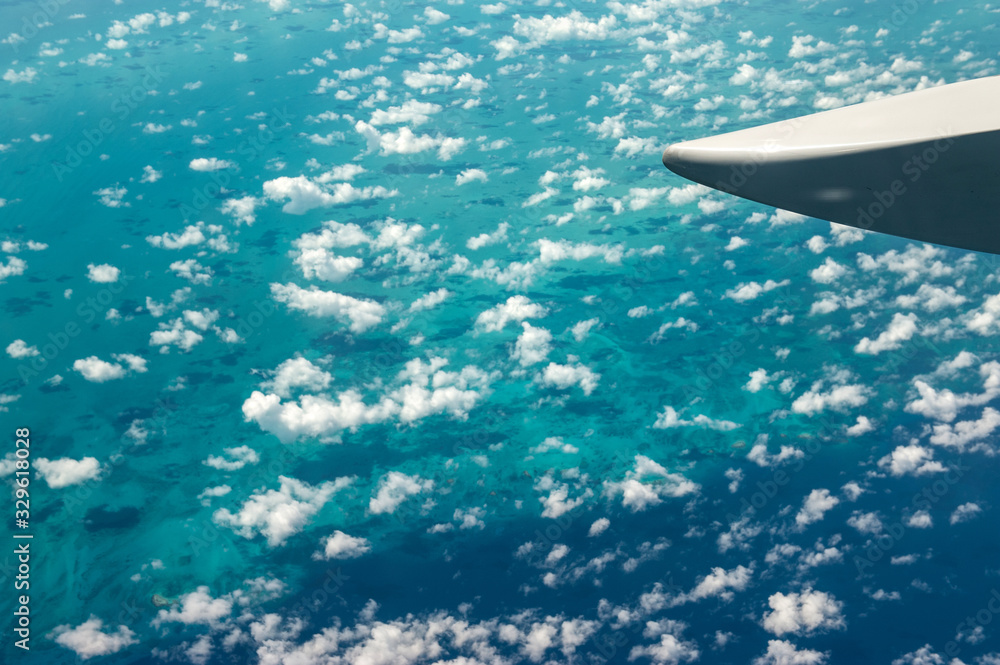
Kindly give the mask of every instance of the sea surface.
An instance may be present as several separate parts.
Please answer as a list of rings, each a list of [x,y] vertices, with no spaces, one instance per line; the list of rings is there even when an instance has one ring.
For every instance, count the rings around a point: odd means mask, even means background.
[[[300,0],[115,3],[52,0],[0,6],[0,424],[0,470],[11,491],[0,568],[4,663],[514,664],[519,663],[985,664],[1000,662],[1000,530],[996,529],[1000,376],[1000,269],[994,257],[864,232],[750,203],[685,181],[664,169],[659,156],[668,144],[948,83],[997,74],[999,9],[988,3],[662,0],[641,2],[305,2]],[[20,428],[28,429],[30,516],[20,528],[14,514]],[[19,591],[16,546],[30,541],[29,589]],[[29,608],[29,642],[15,632],[21,606]]]

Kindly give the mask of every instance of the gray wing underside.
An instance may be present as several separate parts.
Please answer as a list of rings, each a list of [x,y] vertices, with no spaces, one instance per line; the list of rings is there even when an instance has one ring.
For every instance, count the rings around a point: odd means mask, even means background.
[[[665,167],[692,181],[764,204],[855,227],[916,240],[1000,255],[1000,76],[927,89],[789,120],[669,146],[662,155]]]

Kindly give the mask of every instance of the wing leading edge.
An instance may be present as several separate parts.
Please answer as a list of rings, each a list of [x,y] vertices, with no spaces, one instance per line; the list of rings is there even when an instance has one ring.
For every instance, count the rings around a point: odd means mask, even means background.
[[[721,135],[670,145],[663,154],[663,164],[674,173],[712,188],[772,206],[855,227],[927,242],[1000,255],[1000,77],[992,77],[932,88]]]

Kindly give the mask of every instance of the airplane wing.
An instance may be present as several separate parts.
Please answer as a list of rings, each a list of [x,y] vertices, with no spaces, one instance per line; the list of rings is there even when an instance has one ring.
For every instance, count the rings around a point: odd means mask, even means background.
[[[820,219],[915,240],[1000,255],[1000,77],[990,77],[921,90],[743,130],[671,145],[662,153],[665,167],[688,179],[737,196]]]

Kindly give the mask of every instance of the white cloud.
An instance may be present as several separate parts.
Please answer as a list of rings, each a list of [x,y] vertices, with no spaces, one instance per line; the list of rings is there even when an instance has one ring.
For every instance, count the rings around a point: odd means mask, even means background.
[[[464,170],[456,177],[455,185],[460,186],[472,182],[488,182],[488,177],[486,172],[480,169],[473,168]]]
[[[764,614],[762,624],[767,631],[777,636],[788,634],[805,635],[837,629],[843,629],[846,625],[842,615],[843,602],[837,601],[832,595],[823,592],[815,591],[807,587],[800,593],[793,592],[788,594],[776,593],[770,596],[768,602],[772,611]]]
[[[14,256],[9,256],[6,263],[0,263],[0,283],[2,283],[7,277],[16,276],[23,274],[28,264],[23,260]]]
[[[827,662],[828,654],[823,652],[807,649],[799,649],[793,644],[784,640],[769,640],[767,652],[754,660],[752,665],[823,665]]]
[[[221,171],[228,169],[235,168],[236,164],[228,160],[215,157],[199,157],[195,159],[192,159],[188,166],[192,171],[200,171],[204,172],[217,171]]]
[[[469,239],[466,243],[466,247],[471,250],[477,250],[483,247],[501,242],[507,238],[507,232],[509,228],[509,224],[503,221],[493,233],[484,233]]]
[[[546,308],[539,304],[531,302],[525,295],[516,295],[508,298],[506,302],[499,304],[494,307],[479,314],[476,320],[476,327],[486,332],[502,331],[508,322],[515,321],[522,321],[528,318],[537,318],[544,317],[548,312]]]
[[[313,558],[319,560],[346,559],[357,558],[370,551],[370,542],[364,538],[351,536],[337,529],[332,535],[324,538],[322,542],[324,548],[322,553],[318,552],[314,554]]]
[[[729,431],[740,427],[740,424],[731,421],[723,420],[715,420],[701,414],[695,416],[691,420],[681,419],[673,407],[669,406],[665,406],[662,412],[658,414],[653,427],[657,429],[668,429],[680,427],[695,427],[706,428],[719,431]]]
[[[247,445],[241,445],[243,446],[224,448],[225,456],[209,455],[204,464],[213,468],[225,471],[233,471],[238,470],[249,464],[255,464],[259,461],[259,457],[257,453]]]
[[[846,267],[838,263],[828,256],[823,264],[810,272],[810,276],[813,281],[823,284],[830,284],[836,282],[846,275],[849,271]]]
[[[301,311],[312,317],[325,317],[332,316],[343,322],[349,322],[351,332],[360,333],[380,323],[386,314],[386,307],[372,300],[364,300],[331,291],[323,291],[314,286],[304,289],[294,284],[280,284],[272,283],[270,289],[276,301],[287,304],[290,309]]]
[[[405,501],[410,497],[434,489],[434,480],[424,479],[416,475],[407,475],[397,471],[391,471],[380,479],[376,495],[369,500],[369,511],[374,514],[393,513]]]
[[[618,482],[605,480],[603,484],[605,496],[612,497],[621,494],[623,506],[637,512],[658,504],[666,497],[679,497],[698,492],[701,487],[681,474],[668,472],[666,468],[646,456],[636,455],[634,468],[627,471],[623,480]]]
[[[747,459],[762,467],[773,467],[783,463],[788,460],[804,458],[805,453],[801,450],[792,446],[781,445],[777,454],[768,453],[766,441],[755,444],[747,454]]]
[[[763,285],[753,281],[746,283],[740,283],[735,288],[727,290],[724,297],[729,298],[737,302],[744,302],[752,300],[767,292],[790,284],[790,280],[786,279],[778,282],[769,279]]]
[[[594,537],[600,535],[606,531],[610,526],[610,520],[607,518],[597,518],[591,525],[588,531],[588,537]]]
[[[920,285],[916,294],[897,296],[896,301],[897,306],[911,309],[916,307],[920,307],[928,312],[934,313],[947,308],[957,307],[967,302],[968,298],[957,293],[955,287],[951,286],[940,287],[925,283]],[[975,318],[974,313],[969,321]]]
[[[970,406],[984,405],[1000,395],[1000,363],[989,361],[980,365],[979,372],[983,380],[984,389],[982,393],[967,393],[957,394],[948,389],[937,390],[921,379],[914,379],[914,385],[920,397],[907,403],[905,411],[948,422],[953,421],[961,410]],[[942,363],[938,371],[947,376],[964,367]]]
[[[163,623],[172,622],[178,622],[190,625],[203,625],[218,626],[222,620],[228,618],[232,612],[233,603],[230,597],[212,598],[208,586],[199,586],[196,590],[183,595],[178,600],[177,605],[167,609],[160,610],[151,623],[154,627],[159,628]]]
[[[6,353],[12,358],[17,359],[38,356],[40,353],[36,346],[28,346],[25,341],[17,338],[6,347]]]
[[[406,123],[415,126],[428,122],[433,115],[441,111],[442,107],[437,104],[410,99],[406,101],[400,106],[390,107],[386,110],[377,109],[371,114],[370,125],[375,126]]]
[[[273,201],[289,201],[282,206],[283,211],[290,214],[303,214],[311,209],[354,202],[360,200],[391,197],[398,194],[398,190],[390,190],[382,186],[356,187],[346,181],[330,184],[320,183],[318,179],[311,179],[303,175],[295,177],[283,176],[263,183],[263,191],[266,198]]]
[[[547,14],[541,17],[523,17],[515,14],[514,34],[528,39],[531,46],[538,46],[555,41],[582,40],[587,41],[608,39],[618,24],[617,19],[614,15],[607,15],[592,21],[576,10],[572,10],[569,14],[556,17]]]
[[[3,80],[12,84],[21,83],[33,83],[37,76],[37,70],[31,67],[28,67],[23,70],[18,72],[13,69],[8,69],[3,76]]]
[[[556,386],[562,390],[578,384],[583,391],[588,397],[596,388],[599,382],[600,374],[594,372],[588,367],[581,364],[572,365],[550,362],[541,373],[537,379],[544,385]]]
[[[893,476],[914,475],[920,475],[943,472],[945,469],[941,463],[933,460],[933,451],[916,444],[898,446],[889,454],[881,458],[878,463],[879,467],[888,470]]]
[[[237,199],[227,199],[223,204],[220,209],[223,214],[231,215],[237,224],[244,223],[248,225],[253,224],[256,219],[255,212],[255,208],[260,204],[260,200],[252,196],[247,196]]]
[[[51,488],[57,489],[68,486],[80,484],[99,477],[101,471],[100,464],[95,457],[85,457],[79,460],[68,458],[61,458],[53,460],[42,458],[37,458],[34,463],[36,469]]]
[[[141,373],[146,372],[146,359],[130,354],[113,354],[113,358],[120,362],[114,363],[104,361],[95,356],[76,360],[73,365],[73,369],[78,372],[88,381],[99,383],[122,378],[130,371]]]
[[[846,429],[847,435],[852,437],[859,436],[870,432],[875,429],[874,425],[870,419],[863,415],[857,417],[856,423]]]
[[[950,524],[954,525],[960,523],[970,521],[979,515],[982,511],[981,507],[975,503],[969,502],[959,506],[954,510],[949,519]]]
[[[355,125],[355,130],[366,139],[369,151],[378,149],[381,155],[405,154],[413,154],[435,149],[439,158],[446,161],[466,147],[467,139],[448,137],[440,134],[433,136],[427,134],[417,135],[409,127],[405,126],[396,131],[381,132],[372,125],[359,120]],[[421,77],[445,76],[449,80],[451,76],[425,74]],[[418,83],[427,83],[423,80]]]
[[[170,346],[175,346],[185,352],[189,351],[204,339],[203,335],[185,327],[184,318],[177,318],[168,323],[160,323],[157,330],[151,332],[149,344],[153,346],[160,346],[160,353],[167,353]]]
[[[901,343],[910,340],[916,332],[917,317],[914,313],[904,314],[896,312],[887,329],[881,333],[874,341],[865,336],[854,348],[854,352],[875,355],[884,351],[900,349]]]
[[[229,527],[244,538],[251,539],[258,534],[265,536],[270,547],[282,546],[289,537],[301,531],[326,502],[338,491],[348,486],[354,481],[354,477],[343,477],[314,486],[286,476],[279,476],[280,486],[278,490],[258,490],[247,500],[235,515],[227,509],[219,509],[213,515],[213,520],[218,524]]]
[[[795,520],[797,525],[802,527],[822,520],[826,512],[841,502],[837,497],[831,495],[828,489],[815,489],[804,499],[802,507],[796,516]]]
[[[979,420],[961,421],[953,425],[945,423],[933,425],[933,434],[930,438],[930,442],[934,444],[956,448],[960,450],[971,442],[988,438],[1000,425],[1000,412],[988,406],[983,412]]]
[[[329,386],[333,379],[332,375],[303,357],[297,357],[285,361],[276,368],[273,378],[261,384],[262,387],[284,398],[290,397],[295,389],[302,389],[312,391],[323,391]]]
[[[589,335],[590,330],[596,327],[600,329],[601,325],[600,319],[595,317],[587,320],[580,321],[573,325],[570,330],[576,342],[583,342]]]
[[[760,368],[749,373],[750,379],[743,387],[744,390],[753,393],[759,392],[762,388],[768,384],[771,379],[768,377],[766,369]]]
[[[433,309],[446,300],[452,293],[443,287],[422,296],[413,302],[408,309],[412,312]]]
[[[93,282],[98,283],[113,283],[118,281],[120,274],[120,269],[111,265],[107,264],[96,265],[92,263],[88,265],[88,279]]]
[[[819,386],[814,385],[812,389],[804,393],[793,402],[791,411],[811,416],[828,408],[839,411],[843,411],[848,407],[857,407],[866,404],[871,391],[865,386],[857,384],[849,384],[837,386],[826,392],[821,392]]]
[[[354,390],[343,391],[333,398],[322,395],[305,395],[296,401],[282,402],[278,394],[256,391],[242,404],[246,421],[255,420],[263,430],[271,432],[284,442],[290,442],[300,437],[319,437],[324,441],[344,430],[397,418],[404,423],[411,423],[431,415],[446,413],[463,420],[485,393],[493,376],[485,373],[474,366],[467,366],[458,372],[448,372],[441,368],[448,362],[442,358],[431,358],[429,362],[418,359],[410,360],[396,378],[397,385],[382,395],[378,402],[370,406],[362,401],[360,393]]]
[[[87,621],[74,628],[67,624],[57,626],[53,631],[54,640],[58,644],[75,652],[80,659],[87,660],[94,657],[114,654],[138,642],[133,631],[121,624],[115,632],[105,632],[103,621],[92,614]]]
[[[196,224],[187,226],[181,233],[165,233],[161,235],[151,235],[146,237],[146,241],[153,246],[168,249],[181,249],[190,246],[194,246],[205,242],[206,238],[204,231],[207,230],[211,233],[221,233],[223,227],[214,225],[206,226],[203,221]]]
[[[307,279],[317,279],[332,282],[340,282],[350,277],[353,273],[363,267],[364,263],[361,258],[353,256],[339,256],[323,248],[308,248],[300,251],[294,262],[302,269],[303,276]]]
[[[162,172],[156,170],[150,165],[144,166],[144,170],[140,182],[145,183],[154,183],[162,178]]]
[[[511,357],[525,367],[544,361],[551,350],[552,333],[546,329],[533,326],[526,321],[521,323],[523,331],[519,336],[515,344],[514,351]]]

